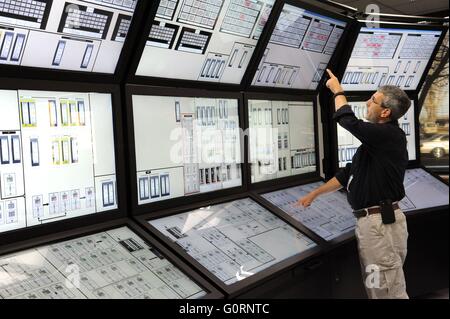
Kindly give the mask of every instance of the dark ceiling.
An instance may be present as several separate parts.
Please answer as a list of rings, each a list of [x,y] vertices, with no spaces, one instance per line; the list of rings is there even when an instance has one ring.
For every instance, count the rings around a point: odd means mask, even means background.
[[[356,8],[360,11],[364,11],[368,4],[372,4],[379,5],[381,13],[400,14],[413,15],[425,15],[438,12],[443,14],[440,16],[448,16],[449,4],[448,0],[334,0],[336,1]]]

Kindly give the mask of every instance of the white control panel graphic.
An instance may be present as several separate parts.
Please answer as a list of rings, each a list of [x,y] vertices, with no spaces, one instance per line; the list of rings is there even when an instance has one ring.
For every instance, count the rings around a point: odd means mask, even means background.
[[[262,31],[272,10],[274,0],[162,0],[158,8],[156,18],[152,25],[148,40],[135,75],[201,81],[239,84],[247,68]]]
[[[296,230],[252,200],[247,198],[223,204],[202,208],[189,212],[149,221],[149,223],[182,248],[188,254],[194,258],[214,275],[224,283],[230,285],[253,275],[292,256],[302,253],[316,246],[314,242],[304,235]]]
[[[116,174],[112,107],[110,94],[33,91],[0,91],[0,166],[0,232],[86,215],[118,208],[116,185]]]
[[[2,0],[0,4],[0,64],[5,64],[52,69],[69,70],[85,72],[114,73],[129,29],[136,5],[137,0],[122,0],[118,1],[104,0]]]
[[[21,252],[0,258],[0,298],[11,299],[174,299],[199,298],[205,295],[205,291],[189,278],[175,265],[170,262],[157,250],[149,245],[127,227],[107,231]]]
[[[404,183],[406,195],[404,199],[399,204],[400,208],[407,212],[416,210],[441,206],[449,205],[449,186],[434,177],[423,169],[418,168],[416,169],[409,169],[406,171]]]
[[[163,200],[235,187],[242,185],[241,149],[238,108],[238,101],[234,99],[225,99],[149,96],[143,96],[133,95],[134,128],[135,134],[138,200],[139,205]]]
[[[255,86],[260,86],[315,90],[319,83],[346,27],[346,22],[341,21],[320,15],[291,5],[285,4],[252,83]]]
[[[312,102],[277,101],[259,100],[248,100],[249,112],[249,126],[251,175],[252,183],[295,175],[316,172],[316,159],[314,121],[314,110]]]
[[[319,236],[328,241],[354,230],[356,223],[356,219],[352,213],[352,209],[347,201],[346,193],[338,192],[328,194],[318,197],[308,208],[298,207],[296,205],[298,200],[325,183],[317,182],[264,194],[261,196],[276,206],[301,223]]]
[[[362,27],[358,37],[342,81],[343,88],[347,91],[372,91],[383,85],[394,85],[406,90],[416,90],[419,82],[431,57],[441,35],[441,31],[416,30],[398,29],[376,28],[370,28]]]

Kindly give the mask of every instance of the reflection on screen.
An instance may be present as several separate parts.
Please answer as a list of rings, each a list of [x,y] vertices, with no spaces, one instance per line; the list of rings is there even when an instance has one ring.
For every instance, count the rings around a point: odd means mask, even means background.
[[[183,97],[144,96],[133,95],[134,129],[135,133],[138,203],[143,204],[179,197],[225,189],[242,185],[241,168],[240,131],[239,127],[238,104],[236,99],[189,98]]]
[[[405,211],[410,211],[441,206],[445,205],[449,205],[449,186],[434,177],[421,168],[411,169],[406,170],[404,182],[406,196],[399,204],[400,208]]]
[[[251,276],[290,257],[301,253],[317,245],[308,238],[249,198],[222,204],[203,208],[193,211],[150,221],[148,222],[172,241],[178,245],[222,282],[228,285],[235,283]]]
[[[351,163],[352,159],[361,143],[360,141],[349,132],[343,128],[338,123],[337,127],[338,143],[338,158],[340,167],[344,167],[347,163]],[[400,128],[405,132],[407,141],[407,147],[409,158],[409,160],[416,160],[415,125],[414,101],[411,101],[411,106],[406,114],[398,120]],[[352,109],[354,112],[356,117],[360,119],[365,120],[367,112],[367,107],[366,102],[350,102]]]
[[[312,102],[277,101],[254,100],[248,100],[249,114],[250,156],[252,183],[316,171],[316,158],[314,125],[314,110]]]
[[[416,90],[422,76],[441,35],[441,31],[416,30],[377,28],[370,28],[362,27],[358,37],[342,81],[343,88],[347,91],[372,91],[383,85],[394,85],[406,90]]]
[[[161,1],[137,70],[136,75],[143,76],[239,84],[246,70],[262,31],[272,10],[274,0],[164,0]]]
[[[1,0],[0,5],[0,63],[12,65],[87,72],[114,73],[129,29],[136,5],[137,0],[118,1],[104,0],[79,0],[59,1],[45,0]]]
[[[256,86],[263,86],[315,90],[322,77],[344,31],[346,22],[333,19],[287,4],[285,4],[267,47],[252,84]]]
[[[0,272],[0,298],[13,299],[178,299],[187,298],[191,299],[203,297],[206,293],[176,266],[169,261],[157,250],[149,245],[127,227],[112,230],[33,249],[0,258],[1,267]]]
[[[111,94],[57,92],[43,91],[20,91],[0,91],[0,166],[0,232],[96,213],[117,208],[115,156]]]
[[[323,181],[304,185],[267,193],[262,196],[276,206],[301,223],[322,238],[329,241],[353,230],[356,224],[356,219],[352,213],[352,209],[348,203],[346,194],[342,192],[329,193],[318,197],[308,208],[298,207],[296,205],[297,201],[315,189],[323,185]]]

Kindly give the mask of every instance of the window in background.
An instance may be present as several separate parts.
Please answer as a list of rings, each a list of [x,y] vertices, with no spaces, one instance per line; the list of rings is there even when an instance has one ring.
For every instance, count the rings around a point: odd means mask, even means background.
[[[420,150],[423,164],[434,171],[441,173],[448,174],[449,168],[449,71],[449,40],[447,31],[446,36],[433,63],[419,96],[419,109],[421,109],[420,118]]]

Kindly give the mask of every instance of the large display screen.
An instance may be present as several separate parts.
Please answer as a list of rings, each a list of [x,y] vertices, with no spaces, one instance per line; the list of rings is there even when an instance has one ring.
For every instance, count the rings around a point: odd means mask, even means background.
[[[246,198],[223,204],[215,205],[176,215],[149,221],[149,223],[169,239],[181,247],[188,254],[196,260],[222,282],[227,285],[235,283],[251,276],[290,257],[306,251],[316,245],[313,241],[287,224],[251,199]]]
[[[338,159],[340,167],[345,167],[347,163],[351,163],[353,157],[361,144],[361,142],[349,132],[343,128],[338,123],[337,127],[338,145]],[[409,158],[409,160],[417,160],[416,147],[415,120],[414,101],[411,101],[411,107],[405,115],[398,120],[400,128],[405,132],[407,141],[407,147]],[[356,102],[349,102],[357,118],[364,120],[367,114],[367,107],[366,102],[354,101]]]
[[[449,186],[436,178],[421,168],[409,169],[406,172],[404,182],[406,196],[399,204],[400,208],[407,212],[422,209],[435,207],[449,205]]]
[[[395,85],[405,90],[416,90],[423,75],[426,67],[437,45],[442,32],[440,31],[416,30],[385,28],[372,28],[362,27],[353,50],[344,75],[342,79],[342,84],[345,91],[373,91],[384,85]]]
[[[0,258],[0,298],[11,299],[175,299],[188,298],[192,299],[204,296],[206,292],[175,265],[168,261],[161,252],[149,245],[127,227],[123,227],[108,231],[36,248]]]
[[[337,46],[347,24],[346,22],[327,17],[289,4],[285,4],[264,54],[252,83],[255,86],[262,86],[312,90],[316,90],[320,81]]]
[[[314,109],[313,102],[254,100],[248,100],[249,116],[249,126],[251,177],[253,183],[317,171],[316,159]]]
[[[162,0],[159,5],[156,17],[152,24],[150,33],[138,67],[136,72],[136,76],[144,76],[235,84],[240,84],[267,20],[272,10],[274,0]]]
[[[111,94],[38,91],[0,91],[0,233],[7,231],[65,219],[117,209],[116,172],[113,122]]]
[[[118,1],[104,0],[2,0],[0,4],[0,64],[78,71],[85,72],[114,73],[135,11],[137,0],[122,0]]]
[[[238,99],[170,97],[133,95],[133,106],[138,199],[139,205],[153,202],[240,186],[242,185],[241,166],[241,137],[239,125],[238,104]]]
[[[324,185],[324,182],[313,183],[263,194],[262,197],[266,199],[292,217],[301,223],[319,236],[328,241],[336,238],[354,229],[356,224],[356,219],[352,213],[352,209],[348,203],[346,193],[342,192],[331,193],[320,196],[307,208],[296,206],[298,200],[320,186]]]

